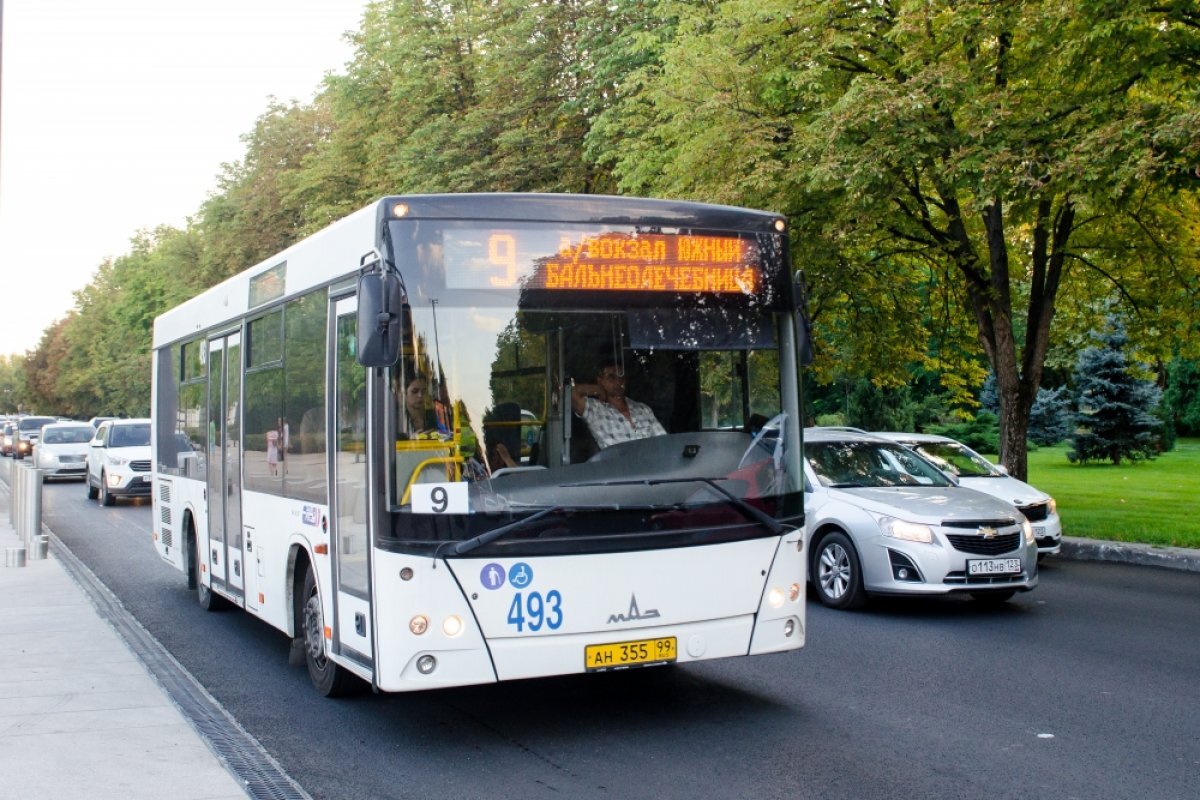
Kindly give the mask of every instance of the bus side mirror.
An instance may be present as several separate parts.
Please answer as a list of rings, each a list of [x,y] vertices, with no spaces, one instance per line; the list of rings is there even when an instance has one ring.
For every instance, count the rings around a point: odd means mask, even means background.
[[[793,285],[793,294],[795,301],[796,316],[795,323],[797,351],[799,361],[801,366],[810,366],[814,358],[811,324],[808,314],[807,305],[807,296],[804,281],[803,272],[798,272],[795,277]]]
[[[376,270],[364,272],[358,280],[357,336],[357,361],[365,367],[388,367],[394,365],[399,358],[402,341],[401,315],[403,302],[403,287],[400,277],[393,272],[381,268]]]

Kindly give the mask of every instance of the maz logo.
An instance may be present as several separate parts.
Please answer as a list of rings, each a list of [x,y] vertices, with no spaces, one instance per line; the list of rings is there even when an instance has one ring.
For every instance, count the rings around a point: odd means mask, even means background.
[[[635,594],[632,594],[627,613],[611,614],[607,621],[607,624],[619,623],[632,621],[658,618],[661,615],[657,609],[649,609],[644,612],[640,611]]]

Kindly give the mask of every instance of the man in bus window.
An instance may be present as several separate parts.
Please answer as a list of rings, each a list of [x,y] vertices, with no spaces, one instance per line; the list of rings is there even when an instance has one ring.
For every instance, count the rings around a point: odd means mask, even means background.
[[[616,443],[667,434],[650,407],[625,395],[625,378],[614,359],[601,361],[594,384],[576,384],[572,391],[572,407],[575,413],[584,419],[598,447],[602,449]]]

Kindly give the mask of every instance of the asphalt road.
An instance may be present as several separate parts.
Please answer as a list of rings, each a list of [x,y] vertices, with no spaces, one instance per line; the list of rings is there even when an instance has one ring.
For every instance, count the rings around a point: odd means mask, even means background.
[[[44,522],[314,798],[856,798],[1187,798],[1200,797],[1200,574],[1129,565],[1046,560],[1038,589],[996,609],[964,599],[873,602],[863,613],[832,612],[810,601],[807,645],[799,653],[425,693],[328,700],[315,695],[303,667],[289,667],[287,637],[240,612],[204,613],[177,572],[157,559],[151,543],[149,501],[104,508],[86,498],[81,483],[47,485],[43,494]]]

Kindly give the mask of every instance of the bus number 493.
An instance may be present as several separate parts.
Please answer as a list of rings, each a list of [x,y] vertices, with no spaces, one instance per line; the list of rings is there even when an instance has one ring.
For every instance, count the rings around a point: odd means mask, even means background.
[[[561,593],[557,590],[551,590],[544,596],[536,590],[527,594],[517,592],[514,596],[508,612],[507,623],[515,626],[518,632],[523,632],[527,623],[531,632],[538,632],[544,625],[552,630],[558,629],[563,621]]]

